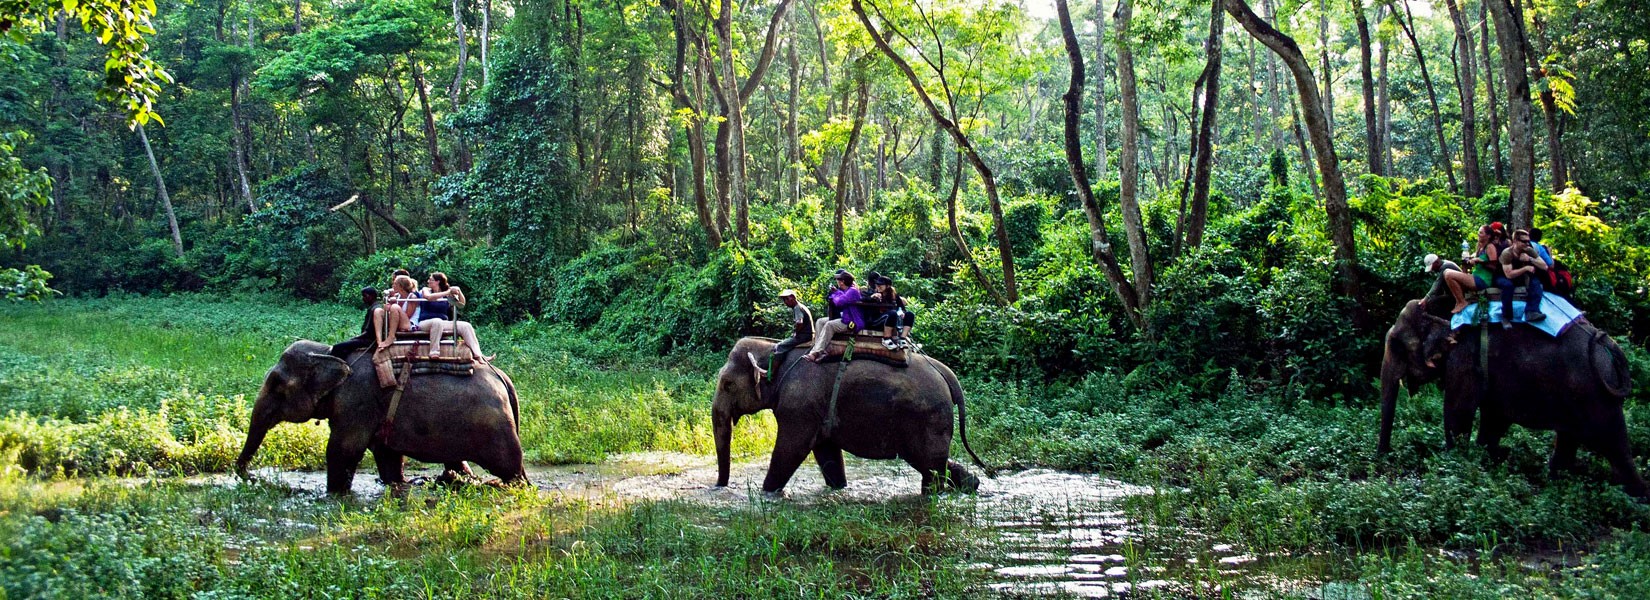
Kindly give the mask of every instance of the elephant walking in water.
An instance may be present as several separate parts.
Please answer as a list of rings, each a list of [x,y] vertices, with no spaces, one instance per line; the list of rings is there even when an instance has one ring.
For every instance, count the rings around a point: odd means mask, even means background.
[[[1633,462],[1622,404],[1632,387],[1625,356],[1613,340],[1584,321],[1573,323],[1557,338],[1523,324],[1508,330],[1490,326],[1487,356],[1481,356],[1479,330],[1463,329],[1455,342],[1448,341],[1450,323],[1425,311],[1421,302],[1411,300],[1387,333],[1381,377],[1382,408],[1378,453],[1388,452],[1399,384],[1406,384],[1412,391],[1429,382],[1442,379],[1446,448],[1471,432],[1474,412],[1481,412],[1478,440],[1497,459],[1507,453],[1500,440],[1512,424],[1555,431],[1555,443],[1548,465],[1550,475],[1558,476],[1572,468],[1578,447],[1586,447],[1611,463],[1613,478],[1629,495],[1650,500],[1650,490]],[[1487,374],[1479,364],[1487,361]]]
[[[729,484],[731,431],[740,418],[766,409],[773,409],[778,425],[778,434],[762,491],[779,494],[811,451],[828,486],[836,490],[846,486],[842,454],[844,450],[862,458],[903,459],[921,473],[924,492],[937,492],[944,479],[969,492],[977,488],[980,480],[950,458],[954,405],[965,448],[967,446],[963,393],[954,373],[942,363],[923,355],[914,355],[905,369],[865,359],[851,361],[842,376],[837,401],[840,424],[829,433],[824,430],[828,407],[841,364],[817,364],[803,359],[800,352],[790,352],[784,363],[774,366],[773,382],[760,381],[753,357],[765,361],[777,340],[748,337],[737,342],[719,373],[712,417],[718,461],[718,488]],[[976,465],[986,468],[975,456]]]
[[[471,376],[425,375],[415,377],[402,396],[389,437],[382,440],[376,435],[385,419],[392,389],[381,389],[367,352],[354,354],[353,364],[328,354],[329,346],[302,339],[289,346],[266,376],[253,407],[245,444],[236,464],[237,472],[246,478],[248,466],[270,428],[282,422],[301,423],[311,419],[328,419],[331,431],[326,451],[328,494],[349,494],[355,472],[366,450],[372,450],[382,483],[404,484],[404,458],[448,465],[448,469],[463,469],[462,461],[472,461],[508,483],[527,481],[519,435],[519,407],[514,385],[502,371],[490,366],[478,366]]]

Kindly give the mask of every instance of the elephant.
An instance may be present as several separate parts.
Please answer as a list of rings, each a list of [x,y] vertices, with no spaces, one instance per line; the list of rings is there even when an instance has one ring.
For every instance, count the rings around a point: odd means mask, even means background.
[[[824,424],[841,363],[816,364],[803,358],[801,352],[790,352],[782,363],[774,366],[772,382],[758,381],[757,358],[765,361],[777,343],[771,338],[746,337],[736,342],[718,376],[711,413],[718,463],[717,488],[729,484],[731,431],[741,417],[771,408],[778,423],[777,438],[762,491],[778,496],[809,453],[813,453],[828,487],[838,490],[846,486],[842,451],[873,460],[901,458],[921,473],[924,493],[936,493],[945,479],[967,492],[978,488],[979,480],[960,464],[949,459],[954,405],[964,445],[967,449],[964,396],[955,374],[947,366],[925,355],[914,354],[904,369],[866,359],[851,360],[842,376],[837,400],[839,425],[827,434]],[[990,470],[968,449],[977,466]]]
[[[348,362],[328,354],[329,345],[301,339],[286,347],[275,365],[268,371],[252,408],[246,440],[235,469],[244,478],[250,478],[247,468],[270,428],[282,422],[301,423],[311,419],[329,420],[330,435],[326,450],[328,494],[348,494],[358,466],[366,450],[372,450],[382,483],[389,485],[406,483],[403,470],[406,457],[463,471],[463,461],[472,461],[507,483],[527,483],[519,432],[519,403],[512,380],[492,365],[478,365],[471,376],[420,375],[412,379],[400,400],[390,435],[384,440],[377,435],[385,419],[392,390],[380,388],[368,352],[357,352]]]
[[[1572,469],[1578,447],[1585,447],[1610,462],[1614,478],[1630,496],[1650,500],[1650,490],[1633,463],[1622,402],[1632,389],[1625,356],[1614,341],[1583,319],[1572,324],[1557,338],[1522,323],[1510,329],[1489,326],[1488,365],[1493,376],[1486,381],[1480,367],[1480,330],[1466,327],[1452,340],[1448,321],[1427,313],[1421,301],[1411,299],[1387,333],[1381,375],[1381,420],[1377,453],[1390,452],[1390,439],[1399,384],[1414,390],[1431,381],[1443,380],[1445,448],[1453,448],[1457,439],[1470,434],[1475,411],[1481,411],[1478,440],[1497,461],[1507,454],[1500,441],[1511,424],[1555,432],[1554,446],[1548,462],[1549,476],[1557,477]]]

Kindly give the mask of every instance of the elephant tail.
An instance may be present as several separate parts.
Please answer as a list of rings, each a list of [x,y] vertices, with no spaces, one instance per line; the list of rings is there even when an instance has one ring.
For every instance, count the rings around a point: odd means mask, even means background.
[[[1595,376],[1604,389],[1610,394],[1618,398],[1626,398],[1632,392],[1632,378],[1627,358],[1619,346],[1607,334],[1595,328],[1589,327],[1591,334],[1589,349],[1589,360]],[[1608,368],[1601,364],[1601,353],[1597,350],[1602,346],[1609,362]]]
[[[959,382],[953,373],[942,372],[942,377],[946,382],[954,404],[957,408],[959,436],[965,449],[976,466],[980,468],[990,477],[995,477],[996,470],[984,463],[972,449],[968,441],[966,425],[966,402]]]
[[[520,425],[519,400],[516,388],[509,376],[495,366],[488,364],[489,368],[500,377],[504,384],[508,394],[514,424],[518,438],[520,435]]]

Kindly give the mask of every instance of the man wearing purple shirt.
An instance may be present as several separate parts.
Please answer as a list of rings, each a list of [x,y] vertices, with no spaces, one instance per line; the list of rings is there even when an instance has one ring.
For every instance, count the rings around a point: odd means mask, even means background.
[[[846,272],[838,272],[835,279],[835,290],[828,296],[830,304],[840,310],[840,318],[836,319],[821,318],[816,323],[815,329],[816,333],[812,351],[804,357],[816,363],[825,357],[827,345],[835,334],[845,331],[854,331],[867,326],[858,304],[861,300],[861,293],[854,285],[854,277]]]

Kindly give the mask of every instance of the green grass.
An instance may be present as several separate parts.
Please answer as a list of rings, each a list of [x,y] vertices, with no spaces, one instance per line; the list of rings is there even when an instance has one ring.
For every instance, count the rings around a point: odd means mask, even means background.
[[[952,597],[982,595],[989,572],[966,566],[1006,555],[968,497],[707,506],[683,501],[636,501],[486,489],[415,489],[409,496],[370,501],[320,499],[276,485],[192,484],[176,475],[228,471],[239,449],[252,396],[282,347],[299,337],[328,341],[349,337],[360,313],[345,308],[185,296],[165,298],[120,297],[5,306],[0,321],[12,342],[0,357],[0,540],[0,597]],[[1373,456],[1377,411],[1372,397],[1339,404],[1246,385],[1240,377],[1220,397],[1199,399],[1173,383],[1099,372],[1069,385],[965,378],[973,446],[998,465],[1100,472],[1155,490],[1121,501],[1127,521],[1145,535],[1126,550],[1132,574],[1160,566],[1186,590],[1276,589],[1206,567],[1186,568],[1177,539],[1229,542],[1272,563],[1261,570],[1301,589],[1360,590],[1376,598],[1479,597],[1641,597],[1650,566],[1650,512],[1608,483],[1605,464],[1584,452],[1580,475],[1549,482],[1542,469],[1552,435],[1513,428],[1509,461],[1493,464],[1477,448],[1443,452],[1436,390],[1402,399],[1391,456]],[[536,463],[599,462],[610,454],[649,450],[709,453],[708,405],[720,352],[639,358],[609,332],[586,334],[530,322],[507,329],[482,329],[483,341],[521,388],[524,452]],[[263,445],[255,466],[320,469],[327,427],[310,423],[280,425]],[[735,438],[739,455],[757,459],[772,445],[772,417],[746,420]],[[1627,411],[1635,448],[1650,449],[1650,408],[1631,400]],[[1526,566],[1533,556],[1558,556],[1560,567]]]

